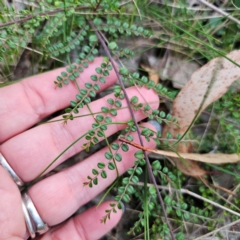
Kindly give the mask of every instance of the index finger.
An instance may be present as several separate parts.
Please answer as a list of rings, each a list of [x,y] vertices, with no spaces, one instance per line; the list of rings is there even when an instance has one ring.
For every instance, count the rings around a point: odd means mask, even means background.
[[[56,88],[53,82],[66,68],[61,68],[38,75],[30,77],[20,82],[0,89],[0,117],[1,121],[0,130],[0,143],[1,143],[31,127],[47,116],[68,106],[70,101],[74,99],[78,91],[75,84],[70,84],[65,88]],[[94,62],[89,64],[89,67],[77,78],[80,88],[82,88],[86,82],[91,81],[90,77],[95,73],[95,69],[103,62],[103,58],[95,58]],[[109,76],[106,77],[107,81],[104,83],[98,82],[101,90],[105,89],[112,85],[116,80],[116,75],[112,70]]]

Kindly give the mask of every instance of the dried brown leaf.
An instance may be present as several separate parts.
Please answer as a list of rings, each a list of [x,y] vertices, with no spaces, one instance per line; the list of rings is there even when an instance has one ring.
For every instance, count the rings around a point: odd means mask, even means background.
[[[174,101],[173,106],[173,111],[172,115],[178,119],[179,127],[174,126],[166,125],[163,130],[163,137],[165,137],[167,132],[171,132],[175,138],[178,134],[184,134],[194,119],[196,115],[201,113],[206,107],[218,99],[227,91],[229,86],[236,80],[240,77],[240,68],[223,57],[219,57],[212,60],[208,63],[198,70],[194,72],[190,80],[180,92]],[[187,174],[193,176],[195,175],[200,176],[205,171],[200,169],[197,163],[186,160],[191,169],[185,170],[185,172],[196,172],[193,174]],[[192,148],[190,143],[186,145],[180,143],[176,150],[181,153],[187,153],[191,152]],[[240,50],[236,50],[228,54],[227,57],[240,64]],[[179,169],[184,172],[183,169],[186,168],[186,164],[181,159],[177,159],[173,159]],[[231,159],[228,160],[231,162]]]
[[[218,165],[230,163],[237,163],[240,159],[238,155],[236,154],[206,154],[188,153],[180,153],[178,154],[174,152],[167,151],[161,150],[148,149],[146,150],[152,152],[169,157],[177,157],[178,159],[179,155],[182,159],[182,161],[187,160],[197,161],[200,162],[216,164]]]
[[[200,112],[204,110],[209,105],[218,99],[227,91],[229,86],[236,80],[240,77],[240,68],[225,58],[220,57],[212,60],[201,68],[199,70],[195,71],[190,80],[180,92],[176,98],[173,103],[173,116],[177,118],[180,128],[172,129],[171,125],[165,127],[164,132],[171,131],[175,135],[179,133],[182,134],[185,132],[193,120],[202,102],[204,101],[202,108]],[[226,55],[235,62],[240,63],[240,50],[236,50]],[[210,88],[206,97],[205,100],[204,99],[205,95],[207,92],[208,88]]]

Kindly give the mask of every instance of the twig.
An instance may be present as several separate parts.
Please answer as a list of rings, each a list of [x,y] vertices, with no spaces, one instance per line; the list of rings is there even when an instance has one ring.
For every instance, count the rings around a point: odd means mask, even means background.
[[[0,28],[8,26],[15,24],[17,24],[31,19],[36,17],[37,16],[43,16],[48,15],[50,16],[55,14],[59,12],[63,12],[65,11],[64,8],[59,8],[54,10],[41,13],[37,13],[37,15],[32,15],[18,20],[5,23],[1,24],[0,23]],[[77,6],[79,7],[74,8],[74,10],[85,10],[92,9],[91,7],[81,6]],[[121,8],[121,7],[126,5],[130,3],[132,1],[127,2],[122,4],[121,4],[119,8]],[[100,7],[99,8],[100,10]]]
[[[198,1],[207,6],[213,10],[226,17],[236,23],[240,25],[240,21],[232,16],[228,13],[217,7],[210,3],[205,0],[198,0]]]
[[[194,239],[197,240],[202,240],[209,236],[218,232],[219,232],[219,231],[232,226],[237,224],[240,223],[240,219],[239,219],[235,221],[223,226],[223,227],[217,229],[212,231],[213,232],[210,232],[200,237]]]
[[[32,15],[15,21],[5,23],[1,24],[0,23],[0,28],[8,26],[15,24],[17,24],[31,19],[35,17],[36,17],[36,15]],[[41,13],[37,13],[37,17],[38,16],[53,15],[59,12],[64,12],[64,8],[59,8],[54,10]],[[74,9],[80,9],[84,10],[91,9],[90,7],[83,7],[79,6],[81,7],[77,7]]]
[[[141,135],[140,130],[137,123],[134,113],[131,107],[131,104],[124,85],[116,67],[113,59],[108,48],[105,43],[101,35],[98,31],[94,25],[90,20],[89,23],[95,31],[96,34],[101,44],[104,49],[106,54],[110,61],[116,74],[119,81],[119,83],[125,96],[127,103],[129,107],[130,113],[137,130],[137,132],[140,142],[141,146],[144,147],[143,141]],[[144,156],[146,160],[149,173],[149,174],[154,185],[156,189],[157,193],[162,209],[165,219],[170,231],[170,233],[172,240],[175,240],[175,237],[173,233],[171,225],[168,219],[163,200],[159,191],[157,187],[157,184],[154,176],[151,170],[151,166],[147,155],[145,151],[144,152]]]

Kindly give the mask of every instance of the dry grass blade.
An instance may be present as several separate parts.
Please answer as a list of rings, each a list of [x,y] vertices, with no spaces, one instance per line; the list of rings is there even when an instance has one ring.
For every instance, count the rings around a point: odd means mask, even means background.
[[[238,155],[236,154],[207,154],[187,153],[177,153],[168,151],[151,149],[149,148],[143,147],[140,145],[136,143],[131,142],[125,139],[120,138],[119,140],[123,142],[127,143],[137,148],[142,149],[142,150],[152,152],[161,155],[169,157],[173,157],[180,158],[187,160],[197,161],[200,162],[216,164],[218,165],[230,163],[237,163],[240,159]]]

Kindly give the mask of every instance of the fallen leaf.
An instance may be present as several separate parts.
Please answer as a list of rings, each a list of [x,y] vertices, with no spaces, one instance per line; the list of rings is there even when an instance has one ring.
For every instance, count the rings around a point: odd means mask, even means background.
[[[174,101],[172,110],[173,114],[172,115],[178,119],[178,123],[181,128],[174,130],[178,133],[184,133],[187,129],[193,120],[201,104],[204,100],[203,106],[200,112],[204,110],[209,105],[218,99],[227,91],[229,86],[236,80],[240,77],[240,68],[226,59],[221,57],[222,58],[215,58],[198,70],[193,74],[190,80],[180,92]],[[236,50],[227,55],[230,58],[240,64],[240,50]],[[166,126],[163,132],[169,131],[173,126]],[[208,96],[204,99],[206,91],[209,87]]]
[[[231,84],[240,77],[240,68],[225,58],[219,57],[214,59],[193,73],[190,80],[180,92],[173,103],[172,115],[178,119],[178,127],[175,125],[166,125],[163,129],[163,138],[166,137],[166,132],[171,132],[173,137],[175,137],[179,134],[183,135],[192,123],[195,118],[196,114],[199,114],[209,105],[221,97],[228,89]],[[187,175],[196,176],[200,176],[204,174],[204,170],[201,170],[196,162],[192,162],[188,160],[184,163],[181,159],[173,158],[173,160],[179,169],[184,173],[183,169],[186,168],[186,162],[192,169],[185,170],[185,173],[193,171],[195,173]],[[188,153],[192,151],[192,146],[189,142],[187,145],[179,143],[176,151],[180,153]],[[227,57],[240,64],[240,50],[236,50],[228,54]],[[200,160],[194,160],[199,162]]]

